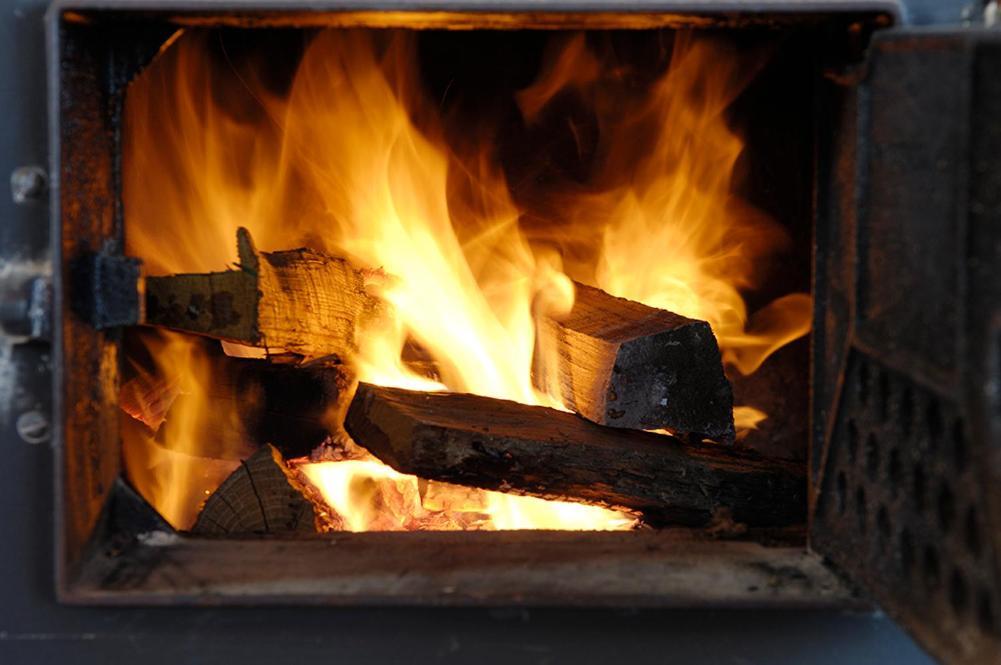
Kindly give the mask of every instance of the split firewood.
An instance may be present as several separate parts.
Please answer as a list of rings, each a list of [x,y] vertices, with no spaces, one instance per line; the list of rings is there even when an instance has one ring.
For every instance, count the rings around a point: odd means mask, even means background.
[[[332,516],[310,485],[301,481],[294,470],[289,469],[276,448],[267,444],[242,463],[216,490],[206,501],[192,529],[193,533],[200,535],[235,535],[301,533],[314,533],[339,528],[339,524],[331,521]]]
[[[540,326],[540,350],[550,351],[558,357],[556,384],[566,406],[593,422],[614,427],[649,430],[664,429],[683,437],[731,442],[734,436],[732,388],[724,375],[718,344],[708,323],[612,296],[596,288],[578,284],[574,306],[569,314],[559,320],[547,319]],[[537,370],[535,382],[545,389],[545,376]]]
[[[237,235],[239,263],[237,270],[146,278],[146,309],[144,323],[203,335],[232,342],[266,349],[271,353],[295,354],[307,358],[335,355],[342,360],[356,350],[358,331],[383,320],[388,306],[374,294],[386,277],[380,272],[358,270],[343,259],[305,248],[270,253],[257,251],[247,229],[240,228]]]
[[[706,525],[721,508],[729,509],[735,521],[754,526],[778,526],[803,522],[806,485],[803,466],[711,445],[685,444],[673,437],[641,431],[603,427],[562,411],[466,394],[418,392],[360,384],[348,412],[345,427],[354,440],[396,470],[428,479],[487,489],[624,508],[642,513],[650,524]]]

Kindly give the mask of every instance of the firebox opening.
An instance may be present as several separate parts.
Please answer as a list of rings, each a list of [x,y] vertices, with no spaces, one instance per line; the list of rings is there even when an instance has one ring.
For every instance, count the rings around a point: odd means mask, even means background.
[[[174,528],[202,535],[283,534],[341,531],[563,529],[594,530],[706,525],[724,535],[740,535],[749,527],[800,527],[805,519],[805,462],[808,437],[810,285],[817,85],[827,58],[819,26],[762,26],[740,29],[482,30],[183,28],[126,89],[122,119],[122,198],[126,254],[144,261],[147,325],[127,330],[124,340],[120,399],[123,465],[127,479]],[[685,332],[706,321],[714,340]]]

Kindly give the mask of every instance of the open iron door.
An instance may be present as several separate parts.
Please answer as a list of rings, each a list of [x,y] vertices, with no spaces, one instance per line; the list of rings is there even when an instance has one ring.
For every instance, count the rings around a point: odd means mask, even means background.
[[[811,544],[914,635],[936,657],[946,663],[1001,663],[1001,253],[1001,31],[968,28],[943,31],[894,29],[877,33],[853,80],[835,76],[819,105],[836,99],[845,112],[827,111],[833,132],[817,205],[816,299],[811,510]]]

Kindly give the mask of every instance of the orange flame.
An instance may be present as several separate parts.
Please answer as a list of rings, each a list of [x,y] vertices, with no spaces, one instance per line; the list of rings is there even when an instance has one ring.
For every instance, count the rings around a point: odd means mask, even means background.
[[[405,372],[394,381],[392,373],[400,374],[399,357],[407,338],[415,340],[438,361],[443,384],[454,390],[532,403],[551,403],[533,389],[530,373],[534,348],[533,298],[554,280],[568,280],[559,271],[537,260],[518,228],[518,211],[510,201],[504,179],[483,160],[463,164],[426,134],[434,128],[417,129],[409,117],[418,100],[405,105],[405,83],[416,77],[409,67],[416,59],[412,41],[394,40],[379,61],[366,34],[329,31],[315,39],[300,64],[284,116],[287,165],[306,165],[295,185],[317,192],[318,232],[325,243],[363,267],[383,267],[397,278],[382,296],[394,305],[402,326],[369,336],[356,361],[364,381],[378,376],[382,383],[412,382],[413,377]],[[470,174],[471,189],[464,201],[463,240],[456,231],[448,189],[450,168]],[[552,289],[573,298],[570,289]]]
[[[154,360],[156,375],[177,387],[179,393],[171,405],[168,419],[154,431],[123,412],[121,421],[123,433],[123,461],[128,476],[167,521],[177,528],[189,528],[194,522],[203,501],[239,464],[239,460],[253,452],[247,447],[235,401],[212,399],[213,367],[200,339],[175,333],[163,332],[155,336],[145,336],[144,341]]]
[[[519,103],[526,120],[531,123],[559,93],[572,89],[594,111],[601,131],[595,153],[601,156],[598,172],[583,191],[562,202],[572,223],[554,241],[565,246],[600,232],[601,245],[592,275],[578,269],[577,279],[590,281],[612,294],[710,322],[726,362],[744,374],[752,374],[773,351],[810,332],[811,300],[807,294],[792,294],[778,299],[749,318],[740,289],[755,286],[757,274],[766,257],[785,243],[783,230],[736,199],[732,192],[735,167],[744,143],[730,128],[724,114],[757,69],[755,58],[733,52],[723,41],[677,33],[668,70],[641,98],[625,93],[622,82],[625,77],[619,65],[591,54],[580,35],[570,40],[550,58],[551,63],[539,80],[519,95]]]
[[[447,389],[558,407],[556,392],[533,387],[532,368],[549,377],[553,350],[536,348],[537,317],[569,310],[574,299],[569,275],[617,294],[711,322],[726,360],[743,372],[753,371],[772,350],[808,331],[808,296],[796,294],[777,301],[749,320],[739,290],[753,283],[755,264],[781,240],[773,224],[747,212],[731,195],[732,171],[743,144],[728,128],[722,114],[748,77],[731,53],[679,36],[671,66],[644,98],[621,109],[599,98],[613,71],[588,51],[584,37],[570,39],[518,101],[528,121],[545,112],[548,101],[569,85],[607,115],[601,123],[604,161],[587,190],[566,206],[572,223],[555,243],[538,244],[526,235],[490,145],[460,159],[442,139],[437,106],[420,95],[413,40],[404,35],[330,29],[311,39],[288,90],[276,92],[249,68],[220,70],[211,45],[200,32],[182,35],[131,86],[126,101],[124,193],[128,254],[141,257],[152,273],[219,270],[236,259],[233,242],[238,225],[248,227],[263,250],[306,245],[348,257],[359,267],[385,270],[395,276],[380,294],[395,306],[396,324],[366,334],[352,363],[361,381],[419,389]],[[350,530],[430,528],[631,528],[632,516],[603,508],[425,483],[361,454],[354,460],[305,464],[301,467]],[[141,442],[126,446],[126,464],[134,484],[178,527],[192,523],[190,497],[204,491],[191,470],[162,472]],[[166,348],[152,349],[160,365],[186,367],[197,380],[203,363],[186,351],[183,336],[171,336]],[[407,343],[416,343],[437,363],[441,383],[414,374],[400,359]],[[591,243],[595,259],[586,269],[562,264],[568,244]],[[198,455],[195,437],[179,433],[168,449]],[[199,422],[171,411],[169,419]]]

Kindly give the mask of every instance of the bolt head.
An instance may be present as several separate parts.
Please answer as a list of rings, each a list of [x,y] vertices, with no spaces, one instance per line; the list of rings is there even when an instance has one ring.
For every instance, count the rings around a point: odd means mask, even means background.
[[[46,194],[48,187],[48,177],[46,172],[42,167],[35,165],[17,167],[11,174],[10,182],[13,201],[17,204],[23,204],[29,201],[42,199]]]
[[[32,410],[21,414],[16,421],[16,429],[19,435],[26,443],[35,444],[39,444],[48,441],[51,435],[48,419],[40,411]]]

